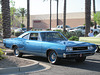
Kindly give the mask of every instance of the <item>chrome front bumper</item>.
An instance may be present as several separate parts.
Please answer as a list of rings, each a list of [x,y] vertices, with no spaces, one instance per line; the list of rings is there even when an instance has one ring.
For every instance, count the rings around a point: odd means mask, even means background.
[[[86,56],[90,56],[95,54],[95,52],[90,52],[92,53],[87,52],[89,53],[81,53],[69,54],[63,53],[63,58],[70,58],[81,57]]]

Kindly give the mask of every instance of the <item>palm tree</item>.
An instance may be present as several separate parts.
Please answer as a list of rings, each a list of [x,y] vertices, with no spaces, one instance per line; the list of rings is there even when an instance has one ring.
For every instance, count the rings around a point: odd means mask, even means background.
[[[25,8],[20,8],[19,10],[18,8],[19,14],[22,18],[22,23],[23,25],[25,14],[26,16],[26,12],[27,12]]]
[[[93,12],[96,13],[95,6],[95,0],[93,0]],[[96,22],[94,20],[95,30],[96,28]]]
[[[85,31],[85,36],[88,36],[88,34],[90,30],[91,20],[91,0],[85,0],[85,22],[86,26]]]
[[[27,0],[27,32],[29,30],[30,22],[30,6],[29,8],[30,4],[30,0]]]
[[[10,18],[10,9],[9,0],[1,0],[2,10],[2,19],[3,33],[3,38],[10,38],[11,36],[11,31]]]
[[[65,33],[65,29],[66,21],[66,0],[64,0],[64,19],[63,30]]]
[[[13,25],[14,16],[16,11],[15,5],[15,1],[11,0],[10,0],[10,4],[11,4],[10,10],[11,22],[11,26],[13,26]]]
[[[14,16],[16,11],[16,8],[12,7],[11,6],[10,11],[11,21],[11,25],[13,25]]]
[[[51,4],[52,0],[50,0],[50,31],[51,29],[51,13],[52,15],[51,11],[51,7],[52,5]]]
[[[58,24],[58,12],[59,0],[57,0],[57,26]]]

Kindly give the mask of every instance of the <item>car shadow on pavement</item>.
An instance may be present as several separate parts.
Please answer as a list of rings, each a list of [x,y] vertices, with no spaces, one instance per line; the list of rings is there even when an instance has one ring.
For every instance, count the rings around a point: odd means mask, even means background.
[[[90,60],[86,59],[86,61],[82,63],[78,63],[74,61],[70,61],[62,60],[60,64],[57,65],[63,66],[75,68],[78,69],[76,68],[81,69],[87,70],[100,72],[100,62],[97,61],[99,60],[94,60],[90,59],[92,60],[88,59]]]
[[[82,69],[91,71],[95,71],[100,72],[100,60],[92,59],[86,59],[86,61],[82,63],[78,63],[74,61],[76,60],[69,60],[61,59],[57,65],[53,65],[56,66],[61,66],[74,68],[78,69]],[[49,63],[47,59],[47,58],[36,56],[23,56],[23,58],[34,60],[45,63],[46,64],[48,64]]]
[[[34,60],[42,62],[48,63],[48,62],[47,58],[43,57],[30,55],[26,55],[25,57],[25,55],[21,58],[24,58]]]

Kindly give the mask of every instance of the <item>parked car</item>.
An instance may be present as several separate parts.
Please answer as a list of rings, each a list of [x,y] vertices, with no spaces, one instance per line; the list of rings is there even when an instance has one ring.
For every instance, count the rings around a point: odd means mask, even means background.
[[[26,32],[28,30],[25,28],[17,28],[19,29],[15,29],[14,32]]]
[[[97,52],[100,52],[100,47],[99,49],[100,45],[100,32],[97,36],[93,37],[81,37],[80,36],[79,41],[86,42],[93,43],[97,45]]]
[[[11,27],[11,31],[13,31],[19,28],[17,27]]]
[[[59,62],[59,59],[64,58],[69,59],[69,58],[73,59],[72,58],[76,60],[76,62],[81,62],[85,61],[87,55],[88,56],[92,55],[94,54],[96,49],[96,45],[94,44],[84,42],[74,41],[68,41],[66,37],[64,35],[57,31],[30,31],[23,33],[23,34],[16,38],[3,39],[4,46],[6,47],[14,50],[14,55],[18,57],[20,57],[25,53],[29,54],[33,54],[39,56],[47,57],[49,62],[53,64],[57,64],[55,63]]]
[[[77,27],[76,27],[69,29],[69,32],[81,31],[83,35],[84,33],[85,35],[85,26],[79,26]]]
[[[84,36],[85,32],[85,26],[80,26],[76,27],[69,29],[69,32],[81,31]],[[96,34],[100,33],[100,30],[98,29],[89,28],[92,29],[94,34]]]
[[[59,30],[63,30],[63,25],[59,25],[55,28],[51,28],[52,31]],[[67,31],[71,28],[70,26],[66,25],[65,28]]]
[[[100,29],[100,25],[96,25],[96,28],[99,29]],[[93,28],[95,28],[94,25]]]

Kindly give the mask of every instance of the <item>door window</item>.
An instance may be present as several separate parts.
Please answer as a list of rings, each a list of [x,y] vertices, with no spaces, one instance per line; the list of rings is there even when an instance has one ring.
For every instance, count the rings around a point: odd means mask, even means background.
[[[30,40],[38,40],[38,33],[31,33],[30,36]]]
[[[27,34],[22,37],[22,38],[27,39],[29,39],[29,34]]]

